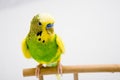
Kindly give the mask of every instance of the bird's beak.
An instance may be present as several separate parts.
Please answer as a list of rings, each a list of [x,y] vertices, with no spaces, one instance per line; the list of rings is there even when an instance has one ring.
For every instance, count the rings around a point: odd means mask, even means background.
[[[52,28],[48,28],[50,29],[47,29],[48,34],[50,34],[50,35],[54,33],[54,29]]]

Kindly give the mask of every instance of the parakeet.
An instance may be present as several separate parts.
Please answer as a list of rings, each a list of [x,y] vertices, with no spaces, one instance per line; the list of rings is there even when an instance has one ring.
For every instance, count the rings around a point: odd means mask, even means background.
[[[36,76],[39,76],[39,70],[40,72],[39,68],[42,67],[43,64],[46,64],[48,66],[58,66],[58,73],[62,73],[60,63],[61,58],[61,54],[63,54],[65,50],[64,47],[64,45],[62,41],[58,35],[56,33],[55,35],[54,28],[54,24],[55,20],[54,19],[51,15],[47,14],[43,14],[45,13],[41,14],[38,14],[34,16],[31,22],[30,27],[29,33],[27,35],[23,40],[22,43],[22,50],[25,57],[29,59],[30,58],[32,58],[39,63],[35,72]]]

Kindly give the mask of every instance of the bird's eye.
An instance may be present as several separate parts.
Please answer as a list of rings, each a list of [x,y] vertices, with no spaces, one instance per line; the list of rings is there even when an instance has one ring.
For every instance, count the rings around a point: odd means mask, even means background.
[[[43,23],[39,22],[38,25],[41,26],[42,24]]]
[[[53,27],[53,24],[49,24],[51,23],[47,24],[47,29]]]

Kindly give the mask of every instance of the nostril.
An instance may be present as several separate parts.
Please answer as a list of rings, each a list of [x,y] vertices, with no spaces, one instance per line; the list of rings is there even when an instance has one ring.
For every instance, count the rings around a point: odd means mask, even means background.
[[[41,35],[40,36],[42,35],[42,31],[41,31],[37,33],[37,36]]]

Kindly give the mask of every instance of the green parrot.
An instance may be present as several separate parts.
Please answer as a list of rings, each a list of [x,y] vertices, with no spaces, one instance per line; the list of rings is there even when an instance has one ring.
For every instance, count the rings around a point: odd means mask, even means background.
[[[56,33],[55,35],[54,28],[54,18],[48,14],[38,14],[34,16],[31,22],[30,29],[30,30],[26,37],[23,39],[22,44],[22,50],[25,57],[29,59],[30,58],[32,58],[39,63],[39,64],[36,69],[35,74],[35,75],[39,77],[40,73],[40,68],[44,66],[42,65],[45,64],[47,66],[53,67],[54,66],[58,66],[58,73],[62,73],[62,67],[60,63],[61,58],[61,54],[63,54],[65,50],[64,47],[63,43],[59,36]]]

